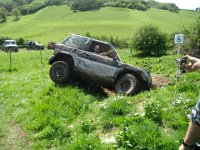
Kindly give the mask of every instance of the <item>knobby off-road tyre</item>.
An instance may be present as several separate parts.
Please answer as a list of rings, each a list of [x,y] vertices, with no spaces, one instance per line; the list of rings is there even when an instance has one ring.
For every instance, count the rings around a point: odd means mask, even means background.
[[[136,93],[138,89],[138,81],[136,77],[131,74],[125,74],[121,76],[116,82],[114,88],[117,93],[125,95],[132,95]]]
[[[50,69],[50,76],[51,80],[58,84],[64,84],[69,78],[71,74],[71,71],[69,66],[67,62],[61,61],[57,61],[53,63]]]

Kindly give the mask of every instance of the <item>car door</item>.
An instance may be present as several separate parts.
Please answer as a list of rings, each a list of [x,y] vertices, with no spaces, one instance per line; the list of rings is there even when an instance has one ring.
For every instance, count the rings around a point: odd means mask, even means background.
[[[114,78],[113,78],[117,70],[118,62],[112,58],[104,56],[94,53],[93,49],[92,51],[93,46],[89,46],[91,47],[86,51],[78,51],[79,60],[77,66],[78,64],[79,71],[96,80],[100,80],[106,82],[114,82]],[[99,43],[102,47],[106,47],[106,45]],[[94,44],[94,41],[93,43],[90,44]]]

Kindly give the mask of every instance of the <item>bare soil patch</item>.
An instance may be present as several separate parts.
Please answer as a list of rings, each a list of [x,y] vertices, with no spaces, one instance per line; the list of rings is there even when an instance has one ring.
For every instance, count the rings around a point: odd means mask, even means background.
[[[9,126],[9,130],[5,137],[2,138],[4,145],[4,150],[16,150],[25,149],[29,147],[27,146],[31,144],[28,141],[27,136],[25,132],[20,125],[15,122],[12,122]]]
[[[152,89],[156,89],[157,87],[161,87],[169,85],[171,83],[169,79],[165,77],[157,75],[152,75],[153,86]]]

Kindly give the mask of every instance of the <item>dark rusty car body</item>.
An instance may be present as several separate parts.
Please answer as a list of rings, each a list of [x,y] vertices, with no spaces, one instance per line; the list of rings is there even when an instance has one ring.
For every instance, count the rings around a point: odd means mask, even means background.
[[[92,80],[105,86],[114,87],[116,90],[115,86],[122,86],[119,88],[126,88],[121,90],[118,90],[115,92],[130,95],[134,94],[138,91],[151,89],[152,81],[150,74],[142,69],[137,67],[126,64],[122,62],[115,49],[111,44],[91,38],[73,34],[72,34],[64,40],[61,44],[57,44],[54,51],[54,55],[50,58],[49,63],[51,65],[50,74],[51,79],[56,83],[61,84],[65,83],[71,75],[76,75],[83,77],[83,78]],[[112,50],[112,55],[108,56],[102,56],[94,52],[94,49],[97,44],[101,47],[100,52],[106,52]],[[66,66],[67,70],[67,77],[62,78],[65,73],[61,67]],[[134,89],[130,90],[129,88],[130,84]],[[132,78],[127,81],[126,82],[126,78],[130,78],[129,75]],[[119,79],[123,77],[124,79]],[[134,80],[133,82],[130,80]]]

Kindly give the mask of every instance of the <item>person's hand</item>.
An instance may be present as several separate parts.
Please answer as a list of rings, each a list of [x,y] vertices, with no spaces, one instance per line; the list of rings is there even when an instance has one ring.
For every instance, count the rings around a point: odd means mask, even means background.
[[[186,56],[186,57],[189,62],[189,64],[184,64],[183,67],[185,69],[188,71],[194,71],[198,69],[200,69],[200,59],[187,55]]]

